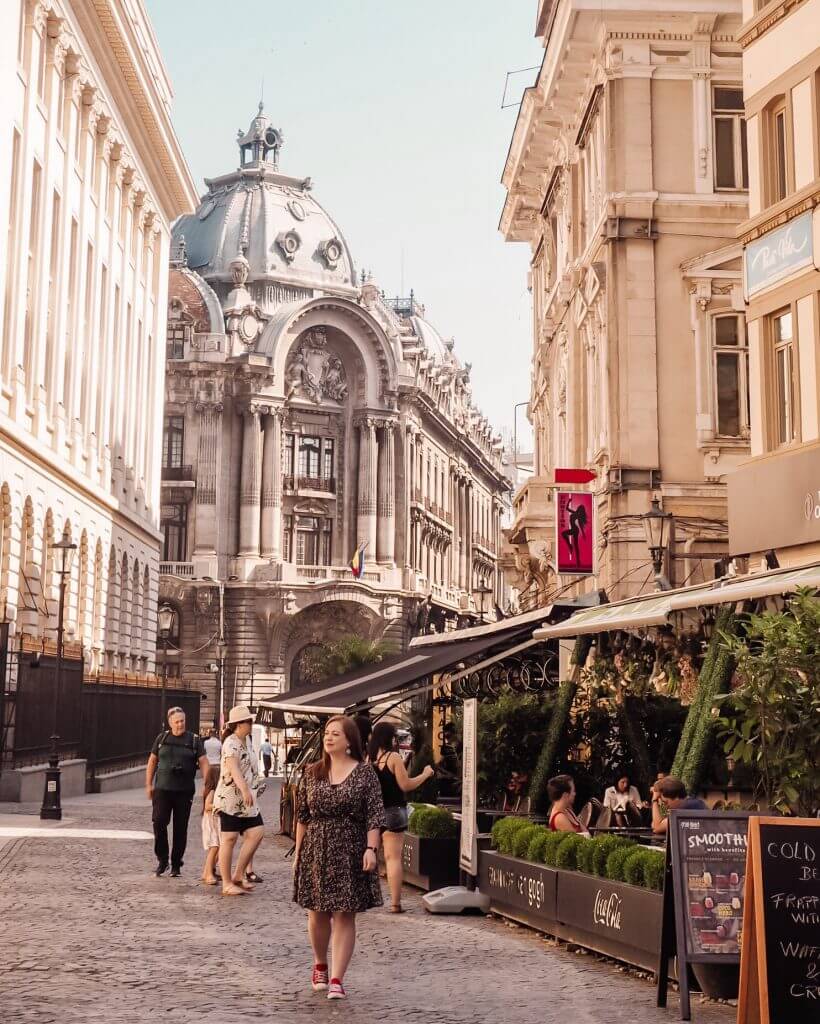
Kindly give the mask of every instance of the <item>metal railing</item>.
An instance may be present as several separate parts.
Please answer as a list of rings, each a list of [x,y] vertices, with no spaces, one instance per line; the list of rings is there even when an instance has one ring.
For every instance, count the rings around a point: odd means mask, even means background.
[[[192,578],[194,577],[194,566],[193,562],[160,562],[159,567],[159,571],[160,575],[178,576]]]
[[[295,476],[289,475],[283,478],[283,485],[285,490],[310,490],[328,493],[336,493],[336,479],[332,477]]]
[[[161,477],[163,481],[167,480],[172,481],[194,481],[193,469],[193,465],[182,465],[178,466],[163,466],[161,470]]]

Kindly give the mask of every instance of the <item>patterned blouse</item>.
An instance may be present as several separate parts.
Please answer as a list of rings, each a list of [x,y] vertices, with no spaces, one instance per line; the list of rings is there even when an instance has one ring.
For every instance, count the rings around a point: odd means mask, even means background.
[[[214,796],[213,806],[215,810],[234,816],[245,817],[256,817],[260,814],[256,799],[256,794],[259,778],[255,754],[249,740],[245,742],[232,733],[222,745],[220,778]],[[238,758],[242,776],[250,791],[253,799],[250,807],[246,804],[232,775],[230,758]]]

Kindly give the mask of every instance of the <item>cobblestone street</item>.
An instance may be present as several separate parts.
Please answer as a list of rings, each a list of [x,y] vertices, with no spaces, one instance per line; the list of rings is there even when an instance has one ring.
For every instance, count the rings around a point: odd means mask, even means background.
[[[360,941],[347,981],[349,1001],[337,1005],[312,992],[308,983],[311,963],[303,912],[290,902],[290,863],[284,856],[289,844],[274,836],[275,806],[272,796],[262,797],[269,833],[255,864],[266,882],[247,898],[227,900],[198,882],[202,861],[198,814],[192,815],[188,856],[181,881],[153,878],[151,842],[137,839],[29,838],[7,840],[0,847],[0,907],[4,954],[0,963],[0,999],[4,1024],[91,1024],[146,1024],[157,1021],[204,1023],[269,1018],[285,1023],[339,1018],[362,1024],[435,1021],[439,1024],[483,1022],[610,1024],[673,1022],[678,1019],[676,994],[665,1012],[655,1009],[652,984],[620,972],[616,966],[558,948],[528,930],[481,917],[434,917],[423,912],[416,892],[408,892],[409,913],[398,919],[380,909],[360,918]],[[150,812],[140,791],[65,801],[62,827],[150,830]],[[694,1003],[694,1020],[708,1024],[735,1020],[730,1007]],[[35,814],[37,808],[4,806],[0,810]],[[14,825],[16,815],[5,813],[1,824]]]

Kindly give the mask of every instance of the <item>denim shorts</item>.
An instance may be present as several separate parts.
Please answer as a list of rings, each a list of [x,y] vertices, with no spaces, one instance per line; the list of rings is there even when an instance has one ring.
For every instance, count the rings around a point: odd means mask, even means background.
[[[385,807],[385,824],[384,831],[399,833],[406,831],[408,823],[408,810],[406,805],[404,806]]]

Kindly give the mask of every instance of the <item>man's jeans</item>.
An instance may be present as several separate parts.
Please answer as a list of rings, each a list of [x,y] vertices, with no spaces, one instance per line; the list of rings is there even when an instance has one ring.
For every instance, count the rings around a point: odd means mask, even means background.
[[[187,841],[187,833],[193,797],[194,793],[155,789],[153,797],[153,811],[152,818],[155,841],[154,848],[157,861],[164,866],[169,863],[169,854],[167,828],[173,814],[171,862],[172,868],[178,869],[182,867]]]

